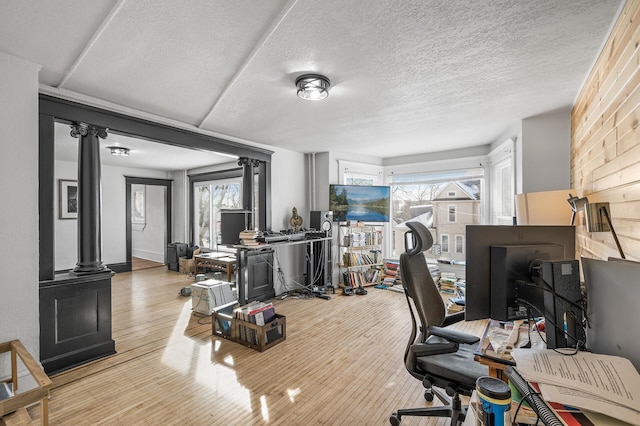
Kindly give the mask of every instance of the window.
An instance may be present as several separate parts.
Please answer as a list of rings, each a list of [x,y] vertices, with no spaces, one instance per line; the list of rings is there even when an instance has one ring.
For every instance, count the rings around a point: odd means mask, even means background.
[[[514,209],[514,186],[513,149],[513,141],[508,140],[490,154],[490,172],[491,180],[490,184],[491,192],[491,199],[490,212],[491,224],[511,225],[513,223]]]
[[[455,253],[460,254],[464,253],[464,236],[462,235],[456,235],[455,238]]]
[[[441,253],[450,253],[448,235],[461,235],[463,241],[467,224],[480,224],[481,189],[484,184],[484,168],[469,168],[465,169],[401,174],[391,174],[390,181],[392,197],[392,230],[393,234],[390,239],[393,243],[392,256],[399,256],[404,246],[403,236],[407,228],[404,223],[408,221],[420,221],[431,230],[435,242],[443,242],[441,249]],[[457,253],[453,260],[464,261],[464,253]],[[451,204],[452,195],[456,199],[455,204]],[[442,241],[446,234],[446,242]]]
[[[353,173],[345,173],[345,179],[344,185],[365,185],[372,186],[375,184],[376,178],[375,176],[364,175],[360,174],[360,175]]]
[[[445,235],[447,234],[441,236],[441,251],[444,253],[448,253],[449,251],[449,235]]]
[[[242,186],[241,177],[236,178],[222,179],[217,180],[194,183],[194,240],[196,245],[216,250],[221,238],[220,219],[220,211],[223,209],[238,209],[242,207]]]
[[[456,205],[449,205],[448,208],[448,221],[451,223],[455,223],[456,221]]]

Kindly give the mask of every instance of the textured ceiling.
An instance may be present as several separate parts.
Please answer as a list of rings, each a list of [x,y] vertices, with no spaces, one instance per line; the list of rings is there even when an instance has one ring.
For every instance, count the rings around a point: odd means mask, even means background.
[[[42,65],[39,82],[51,93],[94,99],[193,126],[224,137],[305,152],[331,151],[385,158],[484,145],[504,136],[524,118],[572,105],[607,36],[622,2],[618,0],[451,0],[363,0],[355,1],[333,0],[237,0],[233,1],[113,0],[7,1],[0,2],[0,50]],[[295,96],[294,78],[305,72],[323,73],[333,81],[329,98],[320,102],[302,101]]]

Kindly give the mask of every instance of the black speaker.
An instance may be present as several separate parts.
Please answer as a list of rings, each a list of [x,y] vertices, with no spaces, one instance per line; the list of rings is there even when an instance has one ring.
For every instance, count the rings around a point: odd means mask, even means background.
[[[579,260],[562,260],[560,261],[542,261],[542,275],[544,283],[548,286],[544,296],[544,304],[546,327],[547,348],[551,349],[556,348],[574,347],[579,343],[583,347],[585,343],[585,331],[582,324],[583,320],[582,300],[579,273]]]
[[[310,211],[309,227],[326,233],[326,236],[331,236],[333,217],[333,211]]]

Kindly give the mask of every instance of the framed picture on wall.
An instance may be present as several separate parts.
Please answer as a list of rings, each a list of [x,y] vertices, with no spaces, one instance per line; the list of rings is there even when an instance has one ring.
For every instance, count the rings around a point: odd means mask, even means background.
[[[131,200],[131,224],[146,224],[146,185],[132,185]]]
[[[78,215],[78,185],[76,180],[67,180],[59,179],[59,220],[72,219],[77,219]]]

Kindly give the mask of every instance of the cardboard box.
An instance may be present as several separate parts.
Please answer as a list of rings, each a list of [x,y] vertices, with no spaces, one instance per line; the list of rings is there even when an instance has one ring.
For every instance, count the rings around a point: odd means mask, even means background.
[[[179,260],[179,272],[183,274],[193,274],[194,272],[194,258],[188,259],[185,257],[180,257]]]

